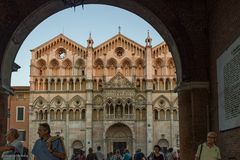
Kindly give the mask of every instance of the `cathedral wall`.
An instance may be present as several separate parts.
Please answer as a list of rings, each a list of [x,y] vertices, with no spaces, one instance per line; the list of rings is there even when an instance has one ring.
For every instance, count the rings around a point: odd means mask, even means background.
[[[208,2],[209,6],[210,15],[209,16],[209,43],[210,53],[211,53],[209,62],[210,62],[209,66],[210,84],[210,104],[209,108],[210,112],[210,124],[209,128],[214,131],[219,131],[218,133],[217,143],[221,151],[222,159],[239,159],[240,155],[240,148],[239,137],[240,129],[239,125],[235,128],[223,131],[220,131],[219,130],[219,116],[221,116],[218,111],[219,111],[219,104],[218,97],[219,99],[218,87],[219,85],[217,77],[217,61],[220,56],[239,38],[240,34],[240,12],[239,8],[240,4],[240,1],[227,1],[222,0],[218,1]],[[236,67],[236,71],[230,71],[233,73],[240,72]],[[236,124],[240,122],[235,122],[231,122]],[[235,87],[239,89],[239,85]]]
[[[104,145],[105,138],[104,135],[105,135],[104,132],[104,125],[103,121],[93,121],[93,132],[92,136],[93,142],[93,149],[96,151],[97,146],[101,146],[103,149]]]
[[[172,70],[174,67],[171,56],[165,43],[154,48],[155,52],[150,59],[151,63],[146,62],[146,54],[151,54],[150,46],[144,47],[124,38],[124,36],[120,34],[94,49],[90,46],[79,53],[65,43],[73,43],[63,35],[59,35],[52,41],[57,41],[56,45],[49,50],[43,51],[45,49],[38,48],[33,55],[31,65],[31,95],[30,104],[32,108],[32,113],[30,117],[30,126],[36,131],[40,122],[48,122],[52,128],[53,134],[59,134],[64,137],[68,155],[72,155],[73,149],[80,146],[83,150],[87,151],[90,146],[95,150],[99,144],[102,148],[103,152],[106,153],[114,150],[115,145],[126,144],[129,150],[133,153],[139,148],[147,155],[152,149],[152,145],[158,144],[164,134],[171,145],[176,146],[173,142],[178,130],[178,126],[176,116],[178,108],[176,100],[178,95],[172,92],[176,82],[174,80],[175,74]],[[146,117],[155,117],[154,109],[159,112],[157,118],[153,120],[153,128],[148,131],[147,126],[152,120]],[[154,78],[155,87],[151,93],[145,89],[151,89],[152,82],[146,80],[147,77]],[[153,112],[146,108],[146,102],[153,102]],[[39,136],[30,131],[32,142],[36,140]],[[93,73],[93,77],[92,81],[83,80],[87,77],[92,77],[89,73]],[[86,57],[93,62],[92,65],[87,64]],[[173,109],[176,109],[175,120],[173,122]],[[84,50],[89,51],[85,53],[94,55],[85,56]],[[64,45],[59,42],[59,39],[64,41]],[[153,67],[147,67],[146,64],[153,65]],[[86,102],[88,98],[88,108],[86,108]],[[48,83],[42,84],[42,79]],[[153,140],[147,139],[153,135]],[[90,38],[87,43],[92,42]],[[160,112],[162,108],[165,113]],[[108,97],[111,101],[106,101]],[[154,69],[159,71],[153,72]],[[161,100],[165,101],[162,104]],[[125,128],[122,131],[121,127]]]
[[[142,121],[136,121],[134,129],[136,134],[135,139],[136,139],[135,144],[135,150],[132,152],[135,153],[136,149],[140,148],[142,151],[142,152],[146,154],[147,152],[147,138],[146,140],[147,134],[147,126],[146,122]]]

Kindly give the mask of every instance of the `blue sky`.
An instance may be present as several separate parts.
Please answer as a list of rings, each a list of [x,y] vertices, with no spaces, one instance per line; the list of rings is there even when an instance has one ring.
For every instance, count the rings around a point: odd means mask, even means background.
[[[17,72],[13,72],[12,77],[11,86],[29,86],[30,64],[31,54],[30,50],[37,47],[43,43],[62,33],[69,38],[86,47],[88,37],[90,32],[92,33],[92,37],[94,41],[94,47],[100,44],[114,36],[118,33],[118,27],[121,26],[121,33],[127,37],[131,39],[144,46],[145,44],[145,39],[147,35],[147,31],[149,30],[151,38],[153,39],[152,45],[155,46],[163,41],[160,35],[156,31],[153,27],[140,17],[128,11],[115,7],[104,5],[85,5],[83,10],[82,6],[76,7],[75,10],[72,8],[66,9],[55,14],[45,20],[36,27],[28,36],[23,43],[19,51],[15,60],[16,63],[22,67]]]

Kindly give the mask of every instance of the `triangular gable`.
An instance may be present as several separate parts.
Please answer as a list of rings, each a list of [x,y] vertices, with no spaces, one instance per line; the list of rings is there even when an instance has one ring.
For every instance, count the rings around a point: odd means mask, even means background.
[[[100,44],[93,49],[95,50],[102,47],[103,46],[104,46],[110,42],[113,41],[118,40],[120,38],[126,40],[128,44],[129,43],[139,47],[140,48],[144,49],[145,47],[138,43],[128,38],[121,34],[118,34],[113,37]]]
[[[74,45],[85,50],[86,48],[74,41],[70,39],[64,35],[63,34],[59,34],[59,35],[53,38],[37,47],[31,50],[31,51],[35,51],[45,47],[52,43],[57,42],[55,41],[59,41],[61,44],[62,42],[60,42],[60,38],[61,40],[62,38],[62,41],[64,40],[69,43]]]
[[[103,88],[134,88],[134,85],[125,77],[124,76],[124,75],[119,72],[103,86],[105,87]]]

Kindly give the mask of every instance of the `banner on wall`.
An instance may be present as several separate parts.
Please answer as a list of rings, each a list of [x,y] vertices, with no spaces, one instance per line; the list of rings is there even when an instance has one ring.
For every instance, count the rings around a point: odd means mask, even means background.
[[[233,128],[239,127],[240,125],[240,37],[232,43],[217,60],[217,70],[218,92],[218,101],[219,121],[219,128],[221,131]]]

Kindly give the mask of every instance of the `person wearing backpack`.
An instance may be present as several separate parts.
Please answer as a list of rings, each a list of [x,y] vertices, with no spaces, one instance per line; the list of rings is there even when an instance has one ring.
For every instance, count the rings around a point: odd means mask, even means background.
[[[132,160],[132,157],[128,149],[125,149],[123,156],[123,160]]]
[[[215,145],[217,134],[214,132],[209,132],[207,135],[207,142],[203,143],[198,146],[197,152],[195,156],[195,160],[220,160],[221,158],[220,152],[219,148]]]
[[[66,154],[63,141],[61,137],[59,136],[51,136],[50,134],[51,132],[50,127],[48,123],[41,123],[40,125],[39,123],[38,133],[40,138],[36,141],[32,150],[32,154],[34,155],[35,160],[62,160],[66,158]]]

